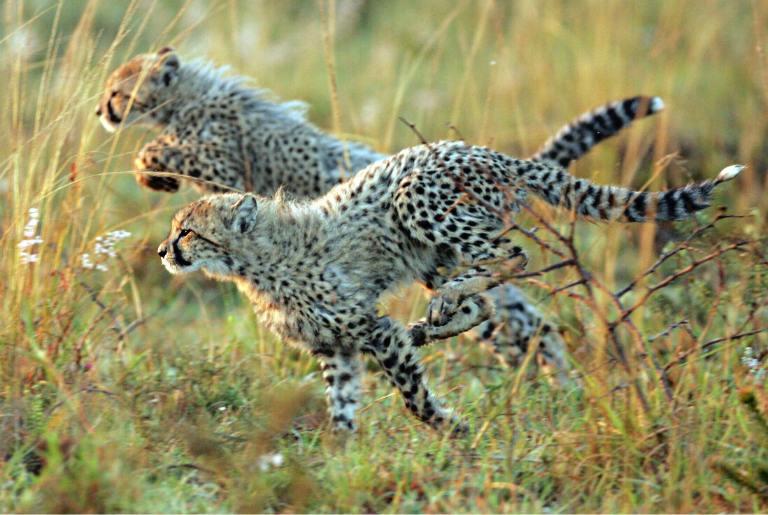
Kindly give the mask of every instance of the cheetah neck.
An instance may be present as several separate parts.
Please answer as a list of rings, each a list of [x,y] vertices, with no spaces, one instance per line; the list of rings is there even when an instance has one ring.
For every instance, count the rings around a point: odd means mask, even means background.
[[[302,280],[312,274],[306,265],[317,256],[322,255],[328,245],[328,233],[325,220],[319,211],[306,203],[294,203],[285,201],[265,200],[259,205],[258,222],[252,231],[241,238],[238,244],[230,249],[233,262],[227,271],[218,278],[235,281],[244,291],[262,296],[267,296],[279,300],[285,295],[285,281]]]

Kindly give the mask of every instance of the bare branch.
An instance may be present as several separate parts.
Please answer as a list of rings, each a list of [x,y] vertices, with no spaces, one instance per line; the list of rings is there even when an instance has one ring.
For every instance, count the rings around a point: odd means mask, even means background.
[[[466,141],[466,139],[456,126],[451,123],[448,123],[448,128],[454,132],[458,137],[461,141]]]
[[[398,119],[413,131],[414,133],[419,139],[422,144],[429,146],[429,143],[426,139],[417,128],[415,125],[403,117],[399,115]]]
[[[683,326],[688,326],[689,322],[686,318],[677,322],[671,324],[662,332],[656,335],[648,337],[647,340],[648,342],[652,342],[660,338],[663,338],[667,336],[674,330]]]
[[[586,284],[586,279],[582,278],[565,285],[565,286],[554,289],[551,293],[551,295],[555,295],[561,292],[569,289],[579,285]]]
[[[722,247],[700,259],[695,261],[686,267],[668,276],[663,280],[648,289],[641,299],[636,302],[633,306],[625,310],[622,316],[622,320],[628,318],[632,313],[646,302],[651,295],[667,286],[679,278],[691,272],[700,266],[730,251],[738,249],[750,243],[748,240],[742,240],[727,246]]]
[[[655,272],[662,264],[675,255],[688,248],[687,244],[691,241],[697,238],[702,234],[716,225],[720,221],[725,219],[740,218],[749,218],[748,216],[740,215],[730,215],[722,213],[709,223],[697,229],[681,242],[673,249],[661,255],[653,265],[623,288],[616,293],[616,297],[620,298],[634,288],[641,279]]]
[[[760,329],[749,331],[725,337],[718,338],[710,340],[701,345],[701,350],[705,351],[716,345],[725,341],[737,340],[743,338],[766,332],[768,332],[768,327]]]
[[[504,277],[504,279],[521,279],[540,276],[546,273],[562,268],[566,267],[573,266],[575,263],[573,259],[567,259],[544,268],[536,271],[530,272],[526,272],[512,275],[508,277]]]
[[[678,358],[664,366],[664,370],[667,371],[672,368],[683,364],[687,362],[687,358],[692,354],[696,352],[705,352],[720,343],[728,341],[733,341],[763,333],[768,332],[768,327],[739,333],[724,337],[716,338],[708,341],[678,356]]]

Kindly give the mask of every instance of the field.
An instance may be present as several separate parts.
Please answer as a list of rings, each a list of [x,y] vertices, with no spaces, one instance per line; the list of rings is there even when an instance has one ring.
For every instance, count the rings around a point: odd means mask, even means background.
[[[0,4],[0,387],[0,512],[348,512],[765,512],[768,508],[768,241],[768,3],[758,0],[420,1],[168,1],[6,0]],[[739,178],[718,190],[715,205],[690,221],[667,224],[608,224],[578,221],[536,202],[515,221],[537,232],[516,236],[529,252],[531,272],[571,259],[574,264],[519,281],[536,305],[562,329],[578,385],[560,388],[546,373],[534,373],[532,350],[521,370],[502,367],[490,350],[463,337],[432,345],[424,351],[431,385],[472,426],[469,436],[454,439],[432,431],[409,415],[374,363],[369,363],[358,432],[346,438],[329,430],[318,363],[261,329],[247,301],[230,285],[207,281],[202,275],[170,276],[155,253],[174,211],[197,196],[190,187],[173,196],[140,188],[131,171],[132,156],[153,134],[135,127],[108,135],[93,115],[107,75],[126,58],[171,44],[184,56],[212,59],[279,97],[305,101],[313,123],[344,138],[360,140],[388,153],[420,142],[401,116],[429,140],[458,137],[524,157],[573,116],[609,100],[642,93],[663,96],[667,109],[599,146],[571,168],[572,173],[598,181],[654,190],[713,177],[729,163],[749,165]],[[406,321],[422,317],[428,297],[416,286],[385,301],[380,309]]]

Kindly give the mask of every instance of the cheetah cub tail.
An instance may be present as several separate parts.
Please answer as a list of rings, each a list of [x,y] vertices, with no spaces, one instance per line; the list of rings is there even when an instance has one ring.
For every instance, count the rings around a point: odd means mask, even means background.
[[[665,106],[663,100],[656,96],[636,96],[608,103],[580,116],[561,129],[530,157],[531,160],[554,162],[563,167],[568,167],[570,163],[581,158],[600,142],[615,135],[632,124],[636,120],[656,114],[663,110]]]
[[[550,204],[575,211],[579,215],[600,220],[613,220],[631,222],[682,220],[691,217],[696,212],[707,208],[711,203],[714,189],[719,185],[735,178],[744,169],[744,165],[732,165],[723,169],[715,179],[658,192],[637,191],[621,187],[595,184],[588,180],[574,177],[561,168],[550,167],[541,163],[536,169],[537,173],[529,174],[525,177],[527,185],[533,192]]]

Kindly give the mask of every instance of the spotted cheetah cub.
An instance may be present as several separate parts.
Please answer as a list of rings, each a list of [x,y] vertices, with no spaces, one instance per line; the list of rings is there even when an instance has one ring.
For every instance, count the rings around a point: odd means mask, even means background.
[[[174,275],[199,270],[218,280],[233,281],[249,297],[264,324],[286,340],[304,346],[321,360],[332,421],[339,428],[352,429],[360,397],[361,356],[368,353],[378,361],[392,384],[401,391],[407,407],[417,417],[434,427],[465,431],[464,425],[439,403],[427,387],[417,348],[431,341],[459,334],[485,321],[494,309],[484,292],[500,283],[500,269],[525,264],[524,252],[503,236],[506,216],[517,211],[529,192],[588,217],[610,220],[680,220],[708,206],[714,187],[736,176],[742,167],[728,166],[715,180],[659,193],[638,192],[611,186],[600,186],[572,176],[554,163],[515,159],[489,149],[452,141],[412,147],[369,167],[314,201],[292,201],[234,193],[204,197],[180,210],[173,219],[170,234],[157,250],[166,268]],[[378,317],[376,309],[380,296],[416,280],[436,292],[429,306],[428,317],[407,327],[386,316]]]
[[[110,76],[96,112],[104,128],[111,132],[125,126],[143,125],[157,128],[162,132],[141,149],[134,162],[138,183],[154,190],[172,192],[178,189],[182,180],[188,180],[201,192],[244,190],[271,196],[279,187],[295,198],[320,196],[367,165],[387,157],[360,143],[344,142],[319,130],[307,121],[297,102],[274,102],[266,92],[249,87],[245,78],[229,76],[224,68],[217,68],[204,61],[184,61],[169,47],[158,52],[139,55],[118,67]],[[560,336],[516,287],[506,284],[491,292],[497,302],[494,318],[475,333],[483,341],[491,344],[508,365],[515,366],[535,337],[539,338],[538,357],[542,364],[554,371],[563,382],[567,377],[568,364],[565,358],[565,346]],[[614,135],[637,119],[660,111],[664,105],[659,97],[633,97],[604,105],[580,116],[557,132],[530,159],[552,161],[565,167],[585,154],[597,143]]]
[[[385,156],[357,142],[344,142],[320,131],[305,119],[302,102],[273,102],[267,92],[247,86],[245,78],[226,76],[226,68],[216,68],[208,62],[196,60],[184,64],[172,48],[165,48],[155,54],[142,54],[126,62],[110,75],[96,111],[104,128],[110,132],[127,125],[151,126],[163,131],[143,147],[134,161],[138,183],[153,190],[177,192],[182,177],[190,180],[200,192],[252,191],[268,196],[284,185],[295,197],[316,197],[367,165]]]

